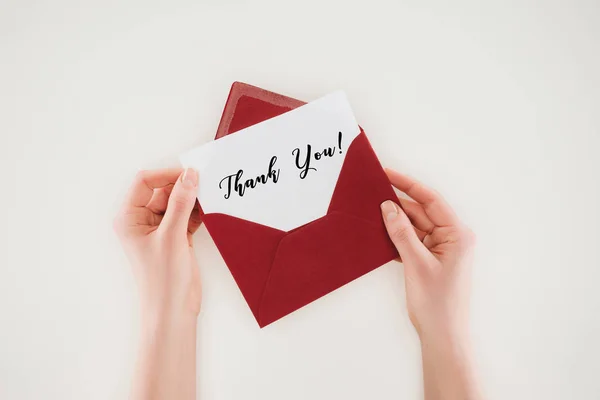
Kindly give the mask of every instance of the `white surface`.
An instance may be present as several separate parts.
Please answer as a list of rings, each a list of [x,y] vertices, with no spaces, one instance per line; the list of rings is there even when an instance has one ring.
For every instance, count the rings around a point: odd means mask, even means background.
[[[212,140],[181,155],[182,166],[195,168],[203,178],[199,181],[198,198],[204,213],[222,213],[284,231],[289,231],[326,215],[346,154],[338,146],[339,132],[343,132],[342,145],[347,150],[360,131],[347,98],[343,91],[336,91],[289,112],[239,131],[237,135],[229,135],[219,140]],[[239,184],[243,187],[246,179],[254,179],[262,174],[268,177],[266,183],[258,183],[255,188],[244,187],[243,195],[239,195],[234,186]],[[314,154],[332,148],[332,156],[325,156],[316,161]],[[243,173],[240,183],[234,177],[241,169]],[[270,169],[272,157],[276,157],[274,167]],[[267,175],[272,173],[277,175],[272,179]]]
[[[138,316],[135,289],[128,265],[111,230],[111,220],[137,168],[177,164],[176,155],[213,137],[231,81],[241,80],[307,101],[340,87],[347,92],[356,115],[384,164],[414,175],[441,191],[479,236],[473,305],[473,332],[480,368],[490,399],[598,399],[600,346],[600,160],[600,13],[598,1],[517,1],[393,2],[257,1],[151,2],[3,1],[0,7],[0,140],[2,182],[0,240],[0,399],[125,399],[136,349]],[[204,285],[204,301],[198,329],[198,393],[200,399],[420,399],[421,381],[418,341],[406,315],[401,265],[392,263],[260,331],[204,227],[195,237]]]

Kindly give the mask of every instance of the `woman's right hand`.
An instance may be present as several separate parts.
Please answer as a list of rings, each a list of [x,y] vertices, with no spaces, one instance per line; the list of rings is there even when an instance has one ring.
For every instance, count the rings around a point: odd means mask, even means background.
[[[412,200],[398,198],[401,207],[391,201],[386,201],[381,206],[383,217],[389,234],[400,255],[404,268],[407,303],[410,318],[422,341],[432,339],[439,335],[454,338],[458,338],[467,336],[470,286],[470,274],[474,244],[474,233],[461,223],[452,209],[438,193],[409,177],[388,169],[386,172],[391,183],[395,188],[409,196]]]

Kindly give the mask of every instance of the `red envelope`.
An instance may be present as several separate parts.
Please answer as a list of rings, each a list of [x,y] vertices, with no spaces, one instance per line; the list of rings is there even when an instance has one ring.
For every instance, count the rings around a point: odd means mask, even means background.
[[[326,215],[298,228],[286,232],[231,216],[215,213],[204,214],[203,219],[209,232],[261,328],[390,261],[399,256],[386,232],[380,210],[380,204],[385,200],[397,198],[362,128],[360,133],[349,147]],[[236,81],[232,86],[217,133],[216,139],[301,106],[303,102]]]

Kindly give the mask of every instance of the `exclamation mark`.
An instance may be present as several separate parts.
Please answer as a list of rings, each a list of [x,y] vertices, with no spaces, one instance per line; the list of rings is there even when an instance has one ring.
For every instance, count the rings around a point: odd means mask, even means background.
[[[339,149],[340,149],[339,153],[342,154],[342,133],[343,132],[339,131],[338,136],[338,141]]]

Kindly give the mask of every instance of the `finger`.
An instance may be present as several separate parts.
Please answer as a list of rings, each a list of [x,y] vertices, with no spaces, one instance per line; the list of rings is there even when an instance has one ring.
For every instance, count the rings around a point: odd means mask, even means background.
[[[193,235],[198,229],[201,225],[202,224],[202,220],[200,211],[200,207],[198,201],[196,200],[195,204],[190,217],[188,225],[188,230],[189,234]]]
[[[430,250],[434,248],[439,242],[438,238],[436,236],[435,232],[427,235],[422,241],[426,248],[430,249]]]
[[[182,172],[182,168],[172,168],[174,169],[169,169],[142,171],[138,172],[126,199],[126,204],[136,207],[145,207],[151,199],[155,188],[160,188],[175,183]]]
[[[114,221],[113,226],[116,232],[123,235],[136,234],[146,234],[150,232],[158,226],[162,218],[162,215],[158,215],[152,212],[148,208],[142,207],[123,208]]]
[[[427,215],[425,211],[421,205],[413,201],[403,198],[399,198],[400,205],[411,221],[414,226],[421,231],[426,233],[430,233],[436,227]]]
[[[169,185],[159,189],[155,189],[155,192],[152,198],[146,207],[156,214],[162,221],[162,216],[167,208],[169,197],[173,189],[173,185]],[[190,217],[188,225],[188,232],[193,235],[201,225],[202,221],[200,213],[200,208],[197,199]]]
[[[425,239],[428,234],[428,233],[421,230],[417,228],[413,225],[413,229],[414,229],[417,236],[422,243],[424,239]]]
[[[452,209],[438,193],[410,177],[399,173],[390,169],[385,169],[391,184],[399,190],[405,193],[422,206],[430,220],[437,226],[455,225],[458,221],[456,215]]]
[[[161,224],[161,228],[172,230],[176,232],[187,233],[190,217],[196,201],[198,180],[197,172],[191,168],[187,168],[181,176],[176,182],[170,195],[164,217]]]
[[[168,185],[161,188],[155,189],[152,197],[145,207],[150,210],[154,213],[160,215],[164,214],[167,208],[168,200],[173,188],[173,185]]]
[[[463,226],[449,226],[447,227],[437,227],[432,234],[427,235],[424,240],[424,245],[433,253],[439,256],[443,254],[446,251],[458,255],[467,249],[467,250],[473,247],[475,236],[471,230]]]
[[[391,239],[398,251],[402,260],[405,264],[416,265],[426,261],[431,255],[419,239],[408,217],[400,207],[392,201],[388,200],[381,204],[381,208],[386,228]]]

